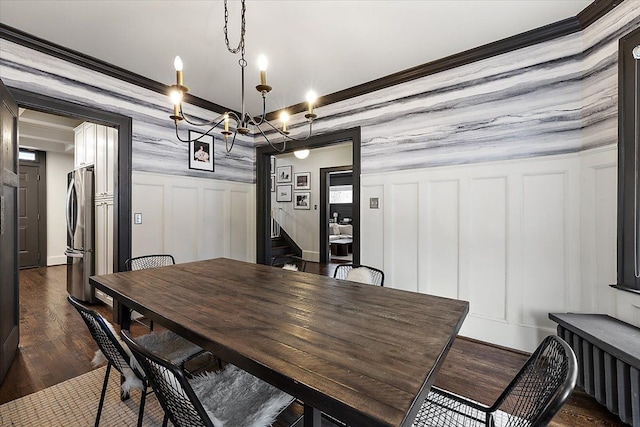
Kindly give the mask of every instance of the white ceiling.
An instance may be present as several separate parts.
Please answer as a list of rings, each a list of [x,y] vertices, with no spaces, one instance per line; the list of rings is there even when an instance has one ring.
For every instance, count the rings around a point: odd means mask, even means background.
[[[298,0],[248,0],[246,25],[247,107],[253,115],[259,114],[260,98],[253,88],[258,83],[257,56],[262,52],[269,58],[268,83],[275,88],[267,100],[267,112],[302,102],[308,89],[313,88],[321,96],[345,89],[419,65],[574,16],[590,4],[591,0],[419,0],[410,1]],[[179,53],[185,64],[185,83],[195,95],[234,110],[240,110],[240,69],[237,63],[239,57],[226,52],[223,33],[224,14],[222,1],[83,0],[79,1],[0,0],[0,21],[5,24],[166,84],[174,84],[173,57]],[[239,1],[230,1],[230,42],[237,45],[239,33]]]

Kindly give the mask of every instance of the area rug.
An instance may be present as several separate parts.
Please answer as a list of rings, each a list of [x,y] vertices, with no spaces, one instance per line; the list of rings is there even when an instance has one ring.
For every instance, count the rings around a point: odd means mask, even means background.
[[[0,426],[59,426],[63,427],[78,426],[90,426],[94,424],[106,367],[102,367],[88,373],[40,391],[6,403],[0,406]],[[106,394],[105,401],[100,421],[100,426],[136,426],[140,397],[140,391],[134,389],[131,394],[131,398],[124,402],[120,400],[120,376],[116,370],[112,368]],[[143,426],[150,427],[161,426],[164,413],[155,396],[151,393],[146,400]]]

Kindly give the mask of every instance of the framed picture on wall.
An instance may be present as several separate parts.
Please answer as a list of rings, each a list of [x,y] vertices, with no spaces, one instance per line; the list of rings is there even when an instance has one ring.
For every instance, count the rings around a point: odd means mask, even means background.
[[[273,174],[271,177],[270,184],[270,188],[271,192],[275,192],[275,177]]]
[[[310,190],[310,172],[300,172],[294,174],[294,189],[297,190]]]
[[[286,166],[280,166],[276,168],[277,172],[277,176],[276,181],[279,183],[287,183],[292,182],[292,168],[291,164]]]
[[[294,195],[295,198],[294,209],[302,209],[309,210],[310,208],[310,192],[296,192]]]
[[[275,156],[271,156],[270,161],[270,172],[272,175],[275,174],[275,164],[276,160]]]
[[[292,186],[290,185],[277,185],[276,188],[276,201],[279,202],[291,202],[292,200]]]
[[[213,154],[214,144],[214,137],[211,135],[207,135],[189,130],[189,138],[191,141],[189,144],[189,168],[194,169],[214,172],[214,158]]]

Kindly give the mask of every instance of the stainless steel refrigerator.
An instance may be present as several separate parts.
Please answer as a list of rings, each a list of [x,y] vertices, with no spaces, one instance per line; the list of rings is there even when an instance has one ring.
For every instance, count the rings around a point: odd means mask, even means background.
[[[94,172],[92,166],[75,170],[68,174],[68,183],[66,199],[67,247],[65,253],[67,260],[67,289],[68,293],[79,300],[91,303],[96,302],[94,291],[89,282],[89,277],[93,275],[95,270],[94,243]]]

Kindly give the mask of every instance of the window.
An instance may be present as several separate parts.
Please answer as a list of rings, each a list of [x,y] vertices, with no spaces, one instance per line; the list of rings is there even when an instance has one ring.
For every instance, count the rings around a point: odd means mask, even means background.
[[[331,186],[329,196],[329,204],[343,204],[352,203],[352,185],[341,185],[339,186]]]
[[[617,287],[640,291],[640,108],[640,28],[620,39],[619,58],[619,110],[618,161],[618,262]]]
[[[30,161],[36,161],[37,157],[36,152],[32,151],[20,150],[19,153],[19,160]]]

